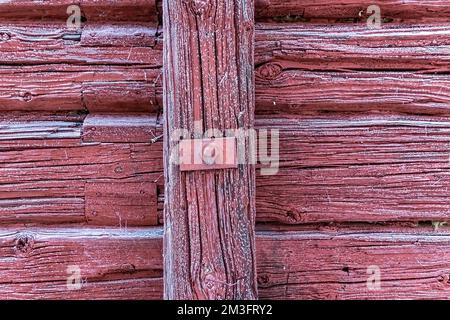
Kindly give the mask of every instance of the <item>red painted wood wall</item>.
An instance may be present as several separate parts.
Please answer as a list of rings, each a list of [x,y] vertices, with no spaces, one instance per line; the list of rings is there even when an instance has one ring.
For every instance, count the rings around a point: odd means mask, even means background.
[[[256,128],[280,129],[280,167],[278,175],[257,176],[256,185],[258,286],[260,299],[444,298],[450,297],[450,232],[445,222],[450,220],[450,72],[450,1],[380,0],[382,29],[367,28],[369,1],[339,0],[256,0]],[[66,27],[68,0],[41,2],[14,0],[0,4],[0,279],[0,298],[162,299],[162,213],[164,184],[162,154],[162,18],[159,0],[79,1],[83,15],[81,30],[70,30]],[[75,267],[80,269],[81,289],[66,286]],[[368,287],[373,270],[379,270],[381,288]]]

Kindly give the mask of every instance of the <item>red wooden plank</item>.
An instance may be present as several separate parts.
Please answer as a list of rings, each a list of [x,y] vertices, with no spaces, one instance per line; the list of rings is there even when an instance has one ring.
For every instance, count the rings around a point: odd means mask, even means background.
[[[381,72],[386,69],[393,70],[413,70],[423,72],[446,71],[447,67],[441,61],[448,61],[448,26],[394,26],[377,30],[351,26],[309,26],[294,24],[260,24],[257,29],[256,54],[256,93],[257,111],[263,113],[279,111],[296,113],[298,109],[355,111],[360,110],[379,110],[436,113],[447,113],[445,90],[448,86],[445,77],[390,72],[388,77],[384,74],[367,72],[355,73],[307,73],[304,69],[329,70],[346,70],[377,69]],[[134,31],[141,32],[139,27],[129,27],[130,35],[126,33],[127,27],[120,28],[117,35],[113,35],[110,27],[91,27],[99,34],[94,47],[85,47],[75,44],[68,44],[63,40],[65,30],[49,27],[19,37],[9,45],[3,44],[4,61],[27,64],[48,63],[42,66],[1,68],[0,72],[4,80],[0,89],[0,105],[9,110],[82,110],[87,108],[92,112],[157,112],[162,106],[161,48],[158,40],[152,51],[134,59],[133,55],[141,49],[132,47]],[[143,28],[144,41],[152,42],[149,29]],[[415,50],[416,43],[421,43],[423,49]],[[120,65],[107,68],[96,64]],[[80,36],[88,39],[90,30]],[[378,91],[382,96],[373,96],[372,91]],[[381,76],[386,85],[378,81]],[[55,49],[60,50],[60,54],[55,54]],[[401,100],[395,95],[402,94]],[[427,97],[432,93],[432,99]]]
[[[128,81],[123,83],[119,82],[107,82],[103,83],[93,82],[83,84],[82,95],[85,107],[92,113],[107,112],[125,113],[130,112],[148,113],[157,112],[160,108],[155,96],[155,85],[151,82],[156,79],[150,77],[144,81]],[[157,76],[157,73],[145,73],[151,76]]]
[[[124,142],[149,143],[156,140],[161,139],[162,128],[155,116],[143,114],[126,115],[122,114],[113,115],[109,114],[92,114],[87,116],[83,123],[83,131],[82,138],[84,142]]]
[[[402,115],[353,115],[337,114],[258,117],[255,128],[280,129],[280,172],[273,176],[257,176],[257,221],[291,224],[334,221],[383,221],[388,220],[407,221],[438,220],[447,217],[449,204],[447,192],[449,185],[446,173],[449,168],[448,138],[450,125],[445,117]],[[124,139],[135,140],[133,144],[125,143],[99,144],[79,146],[80,140],[73,140],[73,135],[80,135],[80,123],[75,122],[58,126],[56,120],[38,125],[38,121],[30,122],[30,128],[35,128],[36,132],[21,132],[26,125],[19,121],[3,128],[6,138],[2,141],[0,129],[0,149],[7,151],[1,153],[0,173],[4,184],[1,188],[4,199],[25,198],[59,199],[64,197],[83,198],[82,187],[79,182],[86,179],[118,181],[123,177],[151,182],[156,181],[161,188],[163,184],[161,129],[154,120],[145,121],[148,127],[136,118],[135,127],[130,120],[130,127],[120,125],[128,116],[111,116],[112,120],[96,115],[101,127],[97,140],[116,140],[114,132],[123,132]],[[147,130],[155,125],[155,143],[148,142],[152,137]],[[61,202],[61,216],[66,212],[67,202]],[[122,168],[122,173],[116,173],[115,168]],[[34,200],[29,205],[34,207],[38,203]],[[24,207],[17,203],[18,210]],[[38,140],[28,140],[31,136]],[[48,218],[57,220],[54,215]]]
[[[276,21],[303,21],[312,22],[317,21],[321,22],[330,21],[365,21],[368,17],[367,8],[374,3],[369,0],[351,0],[329,1],[322,0],[316,1],[308,0],[304,1],[292,0],[255,0],[256,17],[261,20],[276,17]],[[157,10],[158,5],[155,0],[131,0],[121,1],[103,0],[99,1],[89,0],[78,1],[88,23],[113,21],[118,22],[157,22]],[[429,0],[425,1],[419,0],[406,1],[396,0],[384,0],[376,2],[381,8],[382,16],[386,22],[393,21],[413,22],[436,21],[447,21],[450,14],[447,1],[443,0]],[[68,5],[74,5],[73,1],[67,0],[54,0],[50,2],[37,3],[30,0],[14,0],[0,4],[0,17],[3,21],[7,20],[12,21],[35,20],[51,21],[58,20],[65,22],[68,16],[66,12]]]
[[[85,190],[85,211],[87,222],[96,225],[117,225],[121,227],[145,225],[157,225],[157,187],[155,183],[147,182],[134,182],[130,183],[112,182],[87,182]]]
[[[449,52],[447,48],[450,43],[450,29],[447,23],[424,25],[391,24],[385,25],[380,29],[371,29],[364,25],[343,24],[345,25],[328,25],[292,24],[259,23],[257,27],[255,60],[260,69],[259,75],[276,77],[282,68],[318,70],[382,70],[409,70],[448,71]],[[273,63],[264,66],[268,61]]]
[[[82,0],[75,2],[68,0],[57,0],[36,2],[32,0],[11,0],[9,1],[0,3],[0,18],[4,21],[22,21],[26,20],[35,21],[61,21],[61,23],[65,23],[68,17],[67,8],[72,5],[79,5],[85,18],[85,22],[128,22],[151,22],[156,23],[158,20],[156,2],[155,0],[122,0],[118,1],[108,0]]]
[[[385,22],[398,21],[405,23],[412,22],[447,22],[450,15],[450,9],[446,0],[410,0],[406,1],[398,0],[382,0],[375,2],[368,0],[304,0],[300,1],[296,0],[256,0],[255,6],[256,10],[256,16],[260,19],[276,17],[275,21],[282,21],[289,22],[293,21],[312,22],[365,22],[370,15],[367,11],[368,6],[375,4],[381,8],[382,17]]]
[[[160,109],[155,94],[155,83],[160,75],[160,70],[144,69],[131,69],[124,67],[79,67],[67,65],[59,65],[55,67],[47,66],[0,68],[0,75],[2,79],[0,86],[0,104],[2,110],[21,111],[41,111],[52,112],[59,111],[122,112],[155,112]]]
[[[278,73],[269,77],[264,73],[263,69],[257,70],[256,92],[258,107],[258,112],[268,114],[276,112],[298,114],[315,111],[355,112],[360,114],[371,111],[388,113],[395,112],[417,114],[449,114],[449,79],[445,76],[395,72],[311,72],[285,66]]]
[[[448,255],[450,243],[449,230],[415,232],[412,228],[395,231],[383,230],[373,231],[363,228],[359,230],[321,231],[288,231],[281,232],[261,231],[257,233],[257,245],[258,281],[260,296],[266,299],[448,299]],[[48,230],[29,230],[25,233],[6,231],[0,231],[0,252],[4,252],[6,268],[0,270],[0,277],[4,283],[0,292],[0,298],[54,298],[59,293],[61,298],[90,299],[108,298],[135,299],[162,299],[162,228],[131,230],[66,230],[62,229]],[[80,290],[69,291],[66,286],[68,265],[78,265],[86,282]],[[380,272],[380,287],[373,286],[372,277],[375,271]],[[32,273],[28,266],[33,266]]]
[[[448,195],[449,181],[446,173],[450,167],[448,137],[450,125],[447,118],[398,115],[369,115],[361,116],[339,115],[319,116],[303,116],[274,119],[270,117],[256,121],[259,127],[280,130],[280,172],[274,176],[258,176],[257,181],[257,209],[259,221],[269,220],[290,223],[316,222],[329,220],[338,221],[374,221],[405,220],[412,221],[448,219]]]
[[[157,44],[157,30],[151,26],[142,24],[132,25],[128,24],[124,25],[111,24],[87,24],[80,32],[80,43],[82,47],[155,47]]]
[[[258,280],[261,297],[267,299],[445,299],[449,298],[448,283],[448,275],[450,271],[448,264],[448,249],[450,242],[448,233],[427,233],[413,234],[404,232],[400,233],[379,233],[361,230],[350,233],[336,233],[308,232],[304,233],[290,232],[281,233],[265,232],[258,234]],[[375,273],[380,276],[379,290],[375,284]]]
[[[117,65],[159,67],[161,60],[161,50],[152,47],[156,46],[157,29],[146,26],[132,26],[119,28],[114,37],[111,32],[106,32],[104,27],[98,27],[92,26],[84,31],[75,31],[67,29],[65,24],[50,24],[42,25],[24,24],[8,24],[4,26],[5,40],[0,43],[0,57],[3,61],[3,65],[30,64],[34,65],[45,64],[59,64],[68,63],[78,65]],[[140,45],[136,45],[137,41],[133,40],[136,32],[144,37]],[[96,41],[89,41],[90,35],[96,32]]]
[[[112,229],[38,229],[28,228],[24,230],[4,229],[0,230],[0,247],[2,268],[0,272],[0,299],[141,299],[160,298],[162,289],[162,234],[159,229],[130,229],[126,230]],[[81,288],[73,286],[77,274],[77,269],[81,278]]]
[[[2,115],[0,121],[0,175],[2,183],[0,187],[0,225],[25,224],[59,224],[121,225],[113,216],[114,212],[99,209],[96,217],[85,216],[85,200],[87,196],[87,205],[99,205],[85,191],[85,183],[95,186],[110,184],[117,187],[116,194],[122,194],[143,186],[144,193],[136,192],[135,196],[116,202],[108,203],[112,208],[119,207],[123,223],[129,226],[156,224],[156,191],[154,185],[162,175],[162,155],[161,144],[156,146],[150,142],[144,143],[82,143],[81,138],[82,116],[50,115],[42,115],[42,120],[35,114],[21,116],[13,113],[9,115]],[[120,190],[121,186],[127,190]]]

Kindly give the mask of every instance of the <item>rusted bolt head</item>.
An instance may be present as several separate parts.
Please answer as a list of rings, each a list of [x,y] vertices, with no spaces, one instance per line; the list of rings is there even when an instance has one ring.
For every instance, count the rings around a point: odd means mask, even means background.
[[[210,145],[206,145],[203,149],[203,153],[202,156],[203,162],[209,165],[211,165],[215,164],[215,163],[218,153],[216,146],[212,144],[208,144]]]

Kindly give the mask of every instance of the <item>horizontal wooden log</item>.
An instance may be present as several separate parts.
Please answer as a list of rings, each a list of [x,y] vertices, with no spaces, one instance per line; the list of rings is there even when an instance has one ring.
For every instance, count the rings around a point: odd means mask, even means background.
[[[325,233],[311,232],[305,233],[289,232],[283,233],[263,232],[258,234],[257,242],[258,276],[260,297],[267,299],[448,299],[447,289],[450,269],[447,262],[448,258],[446,252],[450,243],[449,234],[429,233],[422,234],[400,233],[374,233],[367,230],[351,233]],[[373,280],[375,273],[379,275],[379,290]]]
[[[99,24],[88,24],[80,32],[75,34],[76,39],[80,41],[80,45],[84,47],[154,47],[158,46],[158,39],[157,35],[158,31],[150,25],[142,24],[125,25],[105,24],[107,25]]]
[[[119,226],[138,225],[157,225],[157,187],[155,183],[149,182],[128,183],[116,182],[88,182],[85,186],[85,213],[87,221],[96,223],[102,225],[102,224],[117,225],[117,221]]]
[[[40,111],[53,112],[57,111],[74,112],[119,112],[126,113],[147,112],[145,113],[156,112],[161,108],[156,96],[156,83],[160,74],[160,69],[132,69],[125,67],[79,67],[68,65],[60,65],[56,67],[48,66],[18,67],[9,67],[0,69],[0,76],[3,80],[0,84],[0,109],[6,111]]]
[[[82,138],[84,142],[137,142],[148,143],[153,141],[155,142],[162,139],[162,130],[160,120],[153,116],[144,114],[124,115],[98,114],[92,114],[87,116],[83,123],[83,131]]]
[[[133,136],[128,136],[128,142],[120,143],[83,142],[81,133],[84,117],[69,116],[69,120],[65,119],[66,115],[46,115],[41,122],[33,114],[20,116],[16,114],[0,122],[0,175],[2,183],[0,187],[0,224],[76,224],[126,226],[156,224],[157,191],[155,185],[162,174],[162,150],[148,138],[146,143],[134,142]],[[124,197],[124,189],[139,191],[132,197]],[[118,187],[110,190],[101,187],[106,184]],[[94,201],[98,191],[102,202]],[[112,211],[104,209],[107,205]]]
[[[358,22],[365,21],[369,16],[367,9],[373,2],[366,0],[313,1],[283,0],[255,0],[255,17],[260,20],[271,19],[282,22],[300,21],[305,22]],[[89,0],[77,1],[82,10],[85,22],[106,22],[110,23],[119,22],[151,22],[156,23],[158,19],[158,13],[162,13],[159,1],[151,0],[131,0],[121,1],[103,0],[99,1]],[[439,1],[431,0],[424,1],[416,0],[411,1],[391,0],[383,0],[376,3],[381,9],[382,17],[385,22],[397,21],[406,22],[421,22],[448,21],[450,14],[447,1],[443,0]],[[18,21],[29,20],[58,21],[65,22],[68,17],[66,11],[68,6],[72,5],[74,1],[66,0],[56,0],[38,3],[30,0],[13,0],[0,4],[0,18],[4,21]]]
[[[345,25],[325,25],[259,23],[256,27],[256,42],[255,61],[257,66],[270,61],[289,61],[292,67],[319,70],[369,69],[447,71],[450,59],[448,50],[450,29],[449,24],[429,25],[416,25],[392,24],[379,29],[370,29],[365,26]],[[134,65],[138,67],[162,67],[162,43],[157,29],[147,25],[91,25],[80,31],[72,31],[56,24],[43,26],[31,25],[6,25],[1,29],[5,39],[0,43],[2,64],[50,64],[67,63],[81,65]]]
[[[449,220],[448,182],[450,124],[446,117],[378,114],[355,115],[337,114],[319,115],[287,116],[259,116],[256,123],[257,129],[276,129],[280,131],[280,171],[274,176],[258,175],[257,180],[257,221],[274,223],[295,224],[337,221],[398,221]],[[17,214],[23,221],[38,223],[40,218],[47,223],[59,223],[64,220],[81,223],[85,217],[80,208],[84,199],[84,181],[113,182],[156,182],[162,193],[163,181],[161,124],[147,117],[94,115],[88,117],[84,126],[84,144],[80,143],[82,122],[32,121],[28,129],[22,121],[0,127],[0,146],[0,171],[2,182],[0,194],[5,204],[3,224],[12,223],[8,214]],[[38,206],[50,207],[48,217],[31,214],[46,211]],[[24,205],[23,198],[29,199],[28,206]]]
[[[4,41],[0,42],[0,58],[1,62],[0,74],[3,80],[0,86],[0,106],[1,110],[38,111],[79,111],[88,110],[92,112],[157,112],[159,108],[155,88],[161,73],[162,53],[157,41],[157,29],[147,25],[127,25],[121,26],[101,25],[91,25],[80,31],[67,30],[64,25],[48,24],[43,26],[23,23],[19,25],[5,25],[2,29]]]
[[[28,229],[21,230],[0,230],[0,247],[2,268],[0,272],[0,299],[143,299],[160,298],[162,290],[162,232],[158,229],[136,229],[130,230],[106,229]],[[81,282],[74,279],[79,275]],[[75,286],[79,282],[81,287]]]
[[[0,3],[0,19],[3,21],[22,21],[26,20],[37,21],[58,21],[64,24],[68,17],[67,8],[72,5],[79,5],[82,12],[83,22],[106,22],[110,23],[125,22],[152,22],[156,24],[158,20],[157,6],[155,0],[123,0],[119,1],[105,0],[80,0],[75,2],[71,0],[62,0],[42,1],[38,2],[31,0],[12,0]]]
[[[274,175],[258,175],[256,181],[257,221],[290,224],[357,221],[366,222],[397,221],[445,221],[450,219],[449,203],[447,193],[450,186],[446,173],[450,166],[450,153],[449,144],[450,124],[445,117],[412,116],[402,115],[338,115],[319,115],[287,117],[259,116],[256,122],[256,129],[279,130],[280,134],[279,158],[279,171]]]
[[[277,21],[284,22],[300,21],[305,22],[364,22],[372,14],[367,12],[367,8],[371,5],[375,4],[379,6],[381,10],[381,16],[385,22],[397,21],[406,22],[435,22],[444,21],[448,22],[450,15],[450,9],[446,0],[411,0],[407,1],[397,0],[383,0],[375,2],[368,0],[305,0],[301,1],[295,0],[256,0],[255,5],[255,14],[259,19],[272,18]]]
[[[31,64],[35,65],[42,64],[59,64],[66,63],[82,65],[130,65],[154,67],[159,66],[162,59],[161,50],[155,50],[157,29],[147,26],[139,26],[115,27],[116,33],[112,32],[112,26],[94,26],[78,31],[69,30],[63,25],[50,24],[42,26],[31,24],[23,24],[19,25],[3,25],[1,32],[2,36],[0,56],[3,65]]]
[[[411,221],[430,220],[446,220],[450,219],[449,204],[446,193],[449,187],[449,181],[446,173],[450,167],[449,158],[449,135],[450,124],[446,118],[435,118],[415,116],[400,116],[373,115],[369,116],[341,116],[305,117],[278,119],[268,118],[257,122],[259,127],[280,130],[280,170],[276,176],[259,176],[257,180],[257,204],[259,221],[274,220],[282,222],[355,221],[378,221],[401,220]]]
[[[450,268],[447,263],[450,240],[449,231],[428,231],[416,232],[405,229],[401,232],[361,230],[351,232],[287,231],[282,232],[258,231],[256,240],[259,294],[262,299],[441,299],[448,298],[447,290]],[[90,299],[103,298],[162,299],[162,281],[160,277],[162,260],[162,230],[157,228],[137,231],[86,230],[62,231],[58,229],[49,231],[31,230],[24,233],[0,232],[0,251],[4,249],[5,265],[10,266],[1,270],[0,277],[5,284],[0,291],[0,297],[6,297],[12,290],[12,282],[18,289],[12,298],[53,298],[58,291],[62,298]],[[82,278],[88,281],[79,291],[68,291],[66,285],[67,265],[80,265]],[[379,272],[379,287],[372,281],[374,272]],[[120,290],[107,290],[114,288],[113,282]],[[49,259],[53,259],[51,264],[47,263]],[[10,259],[15,256],[21,259]],[[29,268],[33,265],[33,273]]]
[[[257,66],[261,66],[260,75],[264,75],[269,79],[276,76],[283,67],[293,69],[328,70],[379,70],[383,71],[402,70],[418,70],[430,72],[448,72],[450,58],[448,48],[450,41],[450,26],[444,23],[435,25],[413,25],[397,24],[387,25],[380,29],[370,29],[363,25],[328,25],[288,24],[262,23],[257,25],[255,60]],[[267,66],[263,65],[268,62],[273,62]]]
[[[450,95],[449,87],[450,83],[446,74],[423,74],[415,72],[352,71],[336,72],[303,70],[294,64],[287,61],[278,61],[264,64],[256,69],[256,113],[261,115],[280,114],[306,114],[326,112],[352,112],[357,113],[374,112],[416,114],[439,115],[450,115]],[[158,83],[156,89],[156,101],[160,104],[162,93]]]
[[[379,110],[437,114],[448,113],[446,91],[448,85],[445,75],[424,75],[411,73],[447,73],[450,59],[448,52],[450,30],[448,26],[400,26],[371,31],[366,28],[347,27],[259,24],[257,30],[256,53],[256,100],[258,113],[293,112],[316,110],[360,111]],[[92,112],[158,112],[162,106],[162,78],[161,73],[162,59],[161,42],[152,36],[151,29],[138,27],[121,27],[114,34],[114,28],[109,26],[89,28],[79,36],[81,42],[64,40],[66,31],[53,28],[32,29],[17,39],[13,37],[0,54],[4,62],[27,65],[20,67],[12,66],[0,68],[0,74],[4,80],[0,88],[0,107],[4,110],[88,110]],[[155,41],[154,47],[133,47],[141,40],[136,40],[134,34],[145,43],[149,44]],[[368,68],[382,73],[365,72]],[[417,43],[421,43],[421,49],[417,51]],[[325,73],[321,71],[341,71],[332,73]]]
[[[363,113],[369,111],[390,113],[395,112],[415,114],[448,115],[450,102],[449,80],[446,75],[427,75],[411,73],[393,72],[319,72],[305,71],[276,64],[269,64],[261,67],[257,70],[256,91],[257,109],[258,113],[269,114],[279,113],[290,114],[302,114],[326,111]],[[277,73],[268,74],[272,70]]]

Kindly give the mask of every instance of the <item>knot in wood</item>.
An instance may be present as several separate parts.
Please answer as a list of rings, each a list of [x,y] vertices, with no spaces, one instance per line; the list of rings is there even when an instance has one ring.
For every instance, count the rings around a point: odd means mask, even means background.
[[[136,266],[132,264],[128,263],[121,265],[121,269],[122,273],[127,274],[132,274],[136,273]]]
[[[20,97],[21,97],[23,101],[28,102],[32,100],[32,96],[30,92],[22,92],[21,94],[20,92]]]
[[[202,16],[206,11],[209,5],[209,0],[191,0],[191,8],[195,15]]]
[[[32,250],[34,245],[34,239],[33,235],[29,234],[22,234],[17,237],[15,243],[15,252],[22,256],[24,255],[28,255]]]
[[[262,287],[266,286],[269,282],[270,280],[269,276],[265,274],[266,275],[258,275],[257,279],[258,285]]]
[[[450,276],[447,274],[443,274],[445,275],[441,275],[438,277],[438,281],[443,284],[449,284],[450,282]]]
[[[266,63],[258,68],[256,72],[259,77],[265,79],[274,79],[277,77],[281,74],[283,70],[282,66],[276,63]]]
[[[0,42],[10,41],[9,40],[11,39],[11,35],[8,33],[4,32],[0,32]]]
[[[302,214],[299,212],[295,210],[290,210],[286,211],[286,217],[290,222],[295,223],[302,222],[303,220]]]

